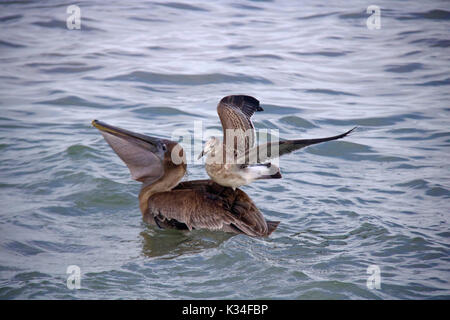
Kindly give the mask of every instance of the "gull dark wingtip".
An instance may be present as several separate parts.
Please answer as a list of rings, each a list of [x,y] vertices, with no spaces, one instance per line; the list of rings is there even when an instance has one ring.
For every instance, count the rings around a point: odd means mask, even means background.
[[[356,126],[354,127],[345,133],[344,136],[346,136],[355,131],[358,127],[359,126]]]

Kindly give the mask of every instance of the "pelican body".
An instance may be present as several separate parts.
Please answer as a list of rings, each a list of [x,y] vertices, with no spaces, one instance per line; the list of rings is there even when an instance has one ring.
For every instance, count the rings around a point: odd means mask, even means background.
[[[107,124],[95,119],[92,123],[100,131],[106,141],[129,168],[132,178],[143,183],[139,195],[139,205],[144,221],[160,228],[170,228],[183,230],[204,229],[242,234],[255,237],[268,237],[277,227],[280,221],[267,221],[247,194],[241,190],[224,187],[210,180],[200,180],[180,182],[186,171],[187,166],[183,149],[179,144],[170,140],[157,138],[136,133]]]
[[[221,185],[235,189],[240,186],[248,184],[255,180],[262,179],[273,179],[282,178],[278,167],[270,163],[248,165],[243,163],[236,163],[237,155],[234,149],[225,144],[223,144],[216,137],[212,137],[205,145],[205,148],[200,157],[204,154],[208,154],[205,164],[205,169],[212,180]]]

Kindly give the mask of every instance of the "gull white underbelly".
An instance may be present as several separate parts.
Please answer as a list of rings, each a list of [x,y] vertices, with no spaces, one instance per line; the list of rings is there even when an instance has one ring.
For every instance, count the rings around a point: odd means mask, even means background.
[[[211,179],[220,185],[230,187],[234,189],[243,185],[249,184],[255,180],[260,179],[266,179],[278,173],[279,175],[279,168],[273,165],[269,166],[263,164],[259,164],[246,167],[242,168],[238,165],[234,164],[206,164],[206,170]]]

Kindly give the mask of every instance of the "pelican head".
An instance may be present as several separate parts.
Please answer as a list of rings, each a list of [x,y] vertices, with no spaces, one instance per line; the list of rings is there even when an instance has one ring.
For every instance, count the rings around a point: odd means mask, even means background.
[[[220,140],[217,138],[213,136],[206,142],[203,150],[199,155],[197,159],[199,159],[205,155],[206,155],[212,151],[217,147],[220,145]]]
[[[172,185],[178,183],[178,175],[184,174],[186,167],[186,159],[182,148],[178,143],[168,140],[136,133],[117,127],[113,126],[97,120],[93,120],[91,125],[99,129],[106,141],[124,162],[128,167],[133,179],[144,183],[148,185],[163,177],[167,178],[167,181],[171,181],[171,175],[177,175],[168,185]]]

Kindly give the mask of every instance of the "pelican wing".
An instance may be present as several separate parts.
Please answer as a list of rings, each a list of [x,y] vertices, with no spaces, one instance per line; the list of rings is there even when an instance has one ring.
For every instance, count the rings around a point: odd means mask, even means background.
[[[217,110],[222,126],[224,139],[222,143],[226,144],[227,140],[227,135],[231,135],[235,137],[233,145],[234,150],[239,154],[244,152],[254,146],[255,142],[255,136],[254,127],[250,117],[257,111],[263,111],[258,100],[250,96],[242,95],[231,95],[223,98],[218,105]]]
[[[238,188],[235,192],[230,188],[225,188],[218,197],[218,189],[223,189],[224,187],[218,185],[210,180],[201,180],[199,181],[188,181],[182,182],[170,192],[163,192],[152,195],[149,202],[149,209],[146,220],[161,227],[173,227],[176,222],[178,229],[180,223],[185,225],[188,230],[201,229],[218,230],[237,233],[243,233],[252,236],[268,236],[277,226],[279,222],[266,221],[261,213],[247,195]]]
[[[245,164],[250,163],[262,163],[268,160],[279,157],[281,156],[311,145],[343,138],[357,128],[355,127],[350,130],[342,134],[330,137],[313,139],[306,139],[284,140],[278,142],[270,143],[263,144],[252,148],[247,152],[237,159],[237,163],[241,163]]]
[[[164,156],[164,140],[146,136],[123,129],[109,125],[95,119],[92,123],[96,128],[100,130],[104,138],[111,147],[128,167],[133,179],[148,184],[153,183],[164,175],[164,168],[163,164]]]

